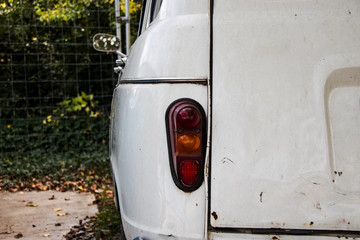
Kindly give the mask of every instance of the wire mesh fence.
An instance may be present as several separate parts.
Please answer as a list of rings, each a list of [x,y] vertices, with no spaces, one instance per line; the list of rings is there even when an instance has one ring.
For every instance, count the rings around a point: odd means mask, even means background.
[[[107,142],[109,114],[112,93],[117,77],[112,70],[116,55],[96,52],[92,46],[92,38],[97,32],[114,33],[115,29],[114,25],[115,21],[113,4],[108,0],[81,0],[75,4],[61,5],[53,3],[49,0],[29,1],[10,1],[0,4],[0,160],[9,164],[16,158],[19,165],[27,158],[38,158],[46,153],[46,158],[52,157],[56,160],[97,152],[104,158],[107,153]]]

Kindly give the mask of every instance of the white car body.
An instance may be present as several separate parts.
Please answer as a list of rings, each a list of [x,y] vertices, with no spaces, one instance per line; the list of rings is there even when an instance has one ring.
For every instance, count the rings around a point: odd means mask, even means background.
[[[154,0],[146,0],[140,34],[132,47],[124,71],[114,92],[111,117],[110,156],[122,220],[127,239],[264,239],[334,239],[360,236],[360,130],[360,0],[354,0],[176,0],[163,0],[156,18],[152,19],[148,13]],[[193,191],[184,191],[175,184],[171,173],[165,116],[170,104],[179,99],[192,99],[201,105],[206,114],[206,133],[204,159],[204,178],[200,187]]]

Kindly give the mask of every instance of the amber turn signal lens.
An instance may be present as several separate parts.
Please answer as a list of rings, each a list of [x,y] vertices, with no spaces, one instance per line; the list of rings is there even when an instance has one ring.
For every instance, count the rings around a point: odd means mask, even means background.
[[[177,143],[178,155],[197,154],[199,154],[201,151],[200,145],[201,145],[200,137],[198,135],[191,133],[188,133],[178,136]]]

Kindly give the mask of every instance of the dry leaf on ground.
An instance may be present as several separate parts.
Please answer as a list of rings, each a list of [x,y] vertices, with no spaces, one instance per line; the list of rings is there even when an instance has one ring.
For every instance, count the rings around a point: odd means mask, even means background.
[[[64,216],[68,215],[68,213],[58,213],[57,216]]]
[[[32,203],[28,203],[27,205],[26,203],[26,207],[37,207],[40,205]]]
[[[15,235],[14,238],[22,238],[23,236],[23,234],[21,233],[19,233]]]

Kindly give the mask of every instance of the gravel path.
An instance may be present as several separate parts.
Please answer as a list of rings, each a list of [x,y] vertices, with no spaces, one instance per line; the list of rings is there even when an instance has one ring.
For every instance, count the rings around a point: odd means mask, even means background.
[[[55,240],[64,239],[63,236],[67,234],[73,225],[78,225],[80,220],[93,216],[97,213],[97,206],[92,203],[95,199],[93,195],[89,193],[63,192],[48,191],[42,192],[24,192],[10,193],[6,192],[0,193],[0,239],[57,239]]]

